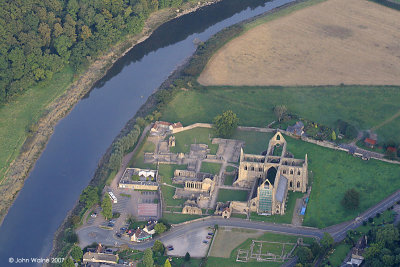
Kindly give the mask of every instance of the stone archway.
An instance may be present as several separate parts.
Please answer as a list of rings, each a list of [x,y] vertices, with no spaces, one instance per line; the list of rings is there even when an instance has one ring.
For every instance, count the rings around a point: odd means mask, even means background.
[[[267,172],[266,177],[273,186],[274,184],[274,183],[277,173],[277,169],[274,167],[270,167]]]

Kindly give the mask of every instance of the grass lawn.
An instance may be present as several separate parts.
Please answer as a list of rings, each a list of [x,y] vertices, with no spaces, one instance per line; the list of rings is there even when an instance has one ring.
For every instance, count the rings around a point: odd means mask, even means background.
[[[166,183],[168,184],[172,184],[172,179],[174,176],[174,171],[178,169],[183,170],[187,169],[187,165],[168,164],[160,164],[159,166],[158,173],[161,178],[161,181]]]
[[[251,261],[246,263],[236,262],[237,251],[240,249],[244,249],[249,250],[251,243],[252,245],[252,240],[258,240],[275,242],[279,242],[296,243],[299,237],[297,236],[276,234],[272,233],[266,233],[261,236],[257,238],[250,238],[235,248],[231,253],[229,258],[209,257],[206,266],[217,267],[223,267],[250,266],[254,267],[263,266],[280,266],[283,264],[280,262],[261,262]],[[268,247],[276,252],[283,245],[276,244],[275,246],[269,243]],[[311,244],[314,239],[307,237],[302,237],[305,244],[306,243]]]
[[[248,191],[242,190],[234,190],[224,189],[220,189],[218,195],[217,201],[219,202],[234,201],[247,201],[248,197]]]
[[[226,172],[231,172],[237,170],[237,168],[231,166],[227,166],[226,168]]]
[[[189,130],[178,133],[175,134],[176,142],[175,147],[171,147],[170,150],[171,152],[176,153],[182,152],[185,153],[189,153],[191,144],[207,144],[210,150],[210,153],[214,155],[216,154],[218,147],[217,143],[212,145],[211,140],[213,137],[213,130],[208,128],[196,128]]]
[[[173,199],[174,194],[176,189],[172,187],[164,185],[161,185],[161,189],[164,201],[166,206],[180,206],[184,204],[185,200],[186,199]]]
[[[232,138],[234,139],[241,140],[245,142],[243,149],[245,153],[250,154],[259,154],[259,155],[266,150],[267,150],[269,140],[272,138],[273,134],[271,133],[266,133],[250,131],[236,131],[234,136]]]
[[[285,137],[288,143],[288,150],[293,153],[296,158],[304,158],[305,153],[308,153],[309,165],[309,169],[312,173],[313,179],[312,190],[309,203],[305,214],[304,225],[322,228],[355,218],[360,213],[379,202],[395,191],[400,187],[400,169],[398,165],[391,164],[375,160],[364,161],[345,153],[321,147],[295,139]],[[360,208],[354,211],[346,211],[340,204],[346,190],[353,188],[360,192]]]
[[[329,255],[328,259],[331,264],[331,266],[340,266],[341,264],[352,247],[350,244],[347,244],[343,242],[336,246],[334,252],[330,255]]]
[[[146,140],[140,144],[140,148],[137,151],[135,155],[134,155],[129,163],[129,166],[135,168],[151,169],[155,169],[155,164],[152,164],[144,163],[144,153],[147,152],[154,152],[155,148],[155,144],[151,142]]]
[[[40,84],[28,89],[22,94],[9,103],[4,104],[0,104],[0,181],[2,180],[10,164],[17,156],[22,146],[28,135],[29,129],[36,124],[40,117],[46,110],[47,106],[55,99],[62,95],[73,80],[73,70],[67,67],[53,76],[52,80],[45,84]]]
[[[186,262],[183,257],[172,257],[171,266],[188,267],[197,267],[201,266],[201,259],[199,259],[191,258],[190,261]],[[164,266],[165,262],[168,257],[166,256],[155,256],[154,258],[154,262],[155,266]],[[145,266],[142,261],[136,266],[141,267],[145,267]]]
[[[221,167],[221,164],[218,163],[202,162],[200,171],[202,172],[209,173],[213,174],[218,175]]]
[[[169,224],[177,224],[188,221],[200,218],[201,217],[203,216],[198,215],[184,214],[170,213],[164,213],[163,216],[163,218],[167,220]]]
[[[275,215],[267,216],[259,215],[255,212],[250,213],[250,219],[252,220],[268,222],[280,223],[284,223],[289,224],[292,222],[293,212],[295,207],[296,201],[296,199],[303,197],[303,193],[299,192],[288,192],[288,200],[286,210],[284,215]]]
[[[374,126],[389,118],[399,111],[400,93],[399,87],[383,86],[323,86],[319,87],[206,87],[200,90],[181,91],[165,109],[162,120],[179,121],[186,125],[198,122],[211,122],[214,117],[225,110],[230,109],[237,114],[240,120],[239,125],[264,127],[276,119],[272,108],[276,105],[286,105],[289,111],[302,117],[318,123],[333,127],[338,118],[353,124],[360,129],[369,129]],[[380,140],[392,140],[400,142],[400,135],[396,134],[400,129],[400,123],[391,122],[377,130]]]
[[[235,178],[234,175],[226,175],[224,179],[224,185],[229,185],[230,187],[233,183]]]

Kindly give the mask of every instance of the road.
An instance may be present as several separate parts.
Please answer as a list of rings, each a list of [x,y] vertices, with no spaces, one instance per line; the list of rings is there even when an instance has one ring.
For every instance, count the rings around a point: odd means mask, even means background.
[[[347,231],[355,229],[370,217],[374,217],[378,213],[382,212],[393,205],[400,200],[400,189],[398,191],[363,213],[354,220],[321,229],[283,224],[278,224],[252,221],[236,218],[224,219],[220,217],[209,217],[174,226],[167,232],[163,234],[158,238],[164,243],[171,239],[184,235],[188,230],[204,227],[213,226],[217,224],[220,226],[229,226],[268,231],[285,234],[289,234],[314,237],[319,239],[323,236],[324,232],[330,233],[336,242],[343,240],[346,236]],[[127,244],[131,247],[136,249],[143,250],[152,246],[154,242],[154,239],[148,242],[136,244],[116,238],[113,231],[102,229],[95,226],[89,226],[79,229],[77,232],[82,246],[96,242],[101,242],[105,244]],[[94,235],[98,236],[102,240],[94,240]]]

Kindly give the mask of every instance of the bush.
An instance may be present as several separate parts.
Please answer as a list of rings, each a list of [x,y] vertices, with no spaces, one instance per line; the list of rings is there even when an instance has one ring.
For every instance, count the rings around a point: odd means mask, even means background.
[[[359,207],[360,197],[359,192],[353,188],[348,190],[347,190],[341,202],[342,205],[348,210],[355,210]]]

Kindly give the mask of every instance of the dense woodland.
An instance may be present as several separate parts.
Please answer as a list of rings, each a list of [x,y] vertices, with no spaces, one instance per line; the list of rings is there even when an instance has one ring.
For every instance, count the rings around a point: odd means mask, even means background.
[[[63,69],[67,65],[71,65],[77,72],[87,66],[89,62],[125,35],[138,33],[142,30],[145,20],[151,12],[166,7],[179,5],[190,0],[7,0],[0,2],[0,102],[5,102],[13,96],[20,94],[27,88],[39,82],[51,79],[53,74]]]

